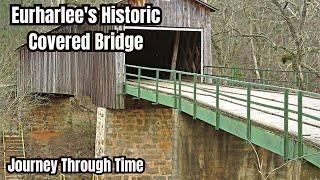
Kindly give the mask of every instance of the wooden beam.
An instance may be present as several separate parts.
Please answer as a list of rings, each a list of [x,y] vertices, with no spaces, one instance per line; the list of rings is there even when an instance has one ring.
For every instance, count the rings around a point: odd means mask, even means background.
[[[177,31],[175,35],[175,39],[173,53],[172,59],[171,70],[175,70],[176,69],[176,65],[177,61],[178,53],[180,41],[180,31]],[[171,73],[170,75],[170,79],[171,79],[175,78],[172,76],[175,74]]]

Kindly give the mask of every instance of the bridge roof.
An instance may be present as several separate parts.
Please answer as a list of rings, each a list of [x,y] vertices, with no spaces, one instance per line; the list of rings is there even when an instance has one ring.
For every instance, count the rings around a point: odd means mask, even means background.
[[[212,12],[218,11],[218,9],[207,3],[201,0],[191,0],[189,1],[193,1],[208,9]],[[131,1],[129,0],[120,0],[116,2],[116,4],[121,3],[128,1]]]

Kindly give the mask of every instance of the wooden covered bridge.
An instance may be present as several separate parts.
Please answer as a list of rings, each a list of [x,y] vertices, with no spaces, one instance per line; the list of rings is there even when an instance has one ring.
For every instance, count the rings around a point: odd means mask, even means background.
[[[140,52],[125,53],[119,52],[29,52],[25,44],[19,48],[20,56],[19,89],[33,93],[40,93],[78,95],[90,96],[97,106],[113,109],[125,109],[125,102],[124,95],[129,95],[139,99],[144,99],[159,104],[177,109],[209,124],[232,134],[284,157],[286,159],[301,157],[320,168],[320,94],[280,87],[240,81],[212,75],[212,69],[204,67],[212,66],[211,43],[211,26],[210,13],[215,12],[215,8],[199,0],[180,0],[168,1],[148,0],[147,3],[151,3],[162,8],[163,20],[161,25],[152,27],[132,26],[102,26],[98,25],[66,26],[61,26],[51,31],[53,33],[80,33],[93,30],[107,32],[111,30],[124,30],[128,32],[138,32],[143,34],[145,39],[145,49]],[[129,0],[119,2],[119,6],[123,3],[135,3]]]

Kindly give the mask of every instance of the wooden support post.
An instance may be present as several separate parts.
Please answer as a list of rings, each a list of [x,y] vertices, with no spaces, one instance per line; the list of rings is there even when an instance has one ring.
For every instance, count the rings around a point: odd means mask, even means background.
[[[175,35],[175,39],[173,53],[172,59],[171,70],[176,70],[176,66],[178,55],[180,40],[180,31],[177,31]],[[173,80],[173,76],[174,74],[172,71],[170,74],[170,79]]]
[[[196,119],[197,117],[197,75],[198,74],[194,73],[193,78],[194,83],[193,100],[194,109],[193,110],[193,119]]]

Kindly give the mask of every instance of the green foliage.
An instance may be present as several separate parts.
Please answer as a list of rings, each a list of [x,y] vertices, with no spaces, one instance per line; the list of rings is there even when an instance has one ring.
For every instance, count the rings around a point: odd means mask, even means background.
[[[287,64],[286,63],[291,61],[295,58],[294,57],[292,54],[286,53],[288,54],[284,54],[281,58],[281,61],[283,64]]]
[[[242,73],[240,69],[237,68],[239,67],[232,66],[232,77],[237,80],[243,80],[245,78],[245,74],[243,72]]]

